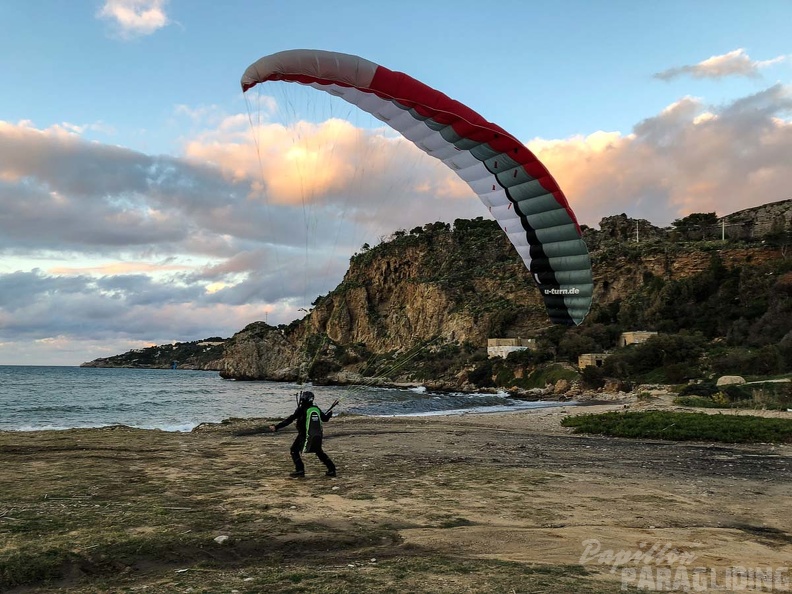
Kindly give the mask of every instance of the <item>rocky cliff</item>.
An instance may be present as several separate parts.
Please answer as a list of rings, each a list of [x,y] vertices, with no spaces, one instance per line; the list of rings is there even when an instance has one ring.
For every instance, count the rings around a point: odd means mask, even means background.
[[[385,375],[390,380],[416,380],[421,368],[445,370],[447,384],[466,381],[471,360],[480,357],[489,337],[535,337],[551,331],[540,295],[511,244],[493,221],[480,220],[455,222],[454,227],[438,222],[407,232],[397,232],[391,240],[353,257],[343,282],[329,294],[317,299],[311,312],[304,319],[287,326],[273,327],[261,322],[253,323],[227,341],[219,367],[225,378],[354,382]],[[758,270],[784,262],[792,228],[792,199],[709,220],[708,225],[686,225],[684,219],[666,230],[620,215],[602,219],[599,230],[583,229],[592,255],[595,289],[594,306],[586,324],[615,319],[615,310],[649,282],[669,283],[707,273],[715,259],[725,270],[746,267]]]
[[[465,343],[483,345],[493,332],[527,332],[537,324],[548,325],[542,317],[544,307],[527,271],[494,221],[457,221],[454,231],[444,224],[433,224],[399,235],[389,242],[352,258],[349,271],[337,289],[316,301],[313,309],[305,319],[288,327],[273,328],[258,321],[234,336],[227,344],[222,373],[224,377],[240,379],[296,379],[303,377],[321,362],[337,371],[343,366],[349,372],[361,372],[367,360],[374,356],[390,355],[396,358],[419,345],[429,342],[438,345]]]
[[[792,199],[764,205],[756,208],[748,209],[723,217],[719,222],[726,237],[734,239],[759,239],[776,237],[790,232],[792,228]]]

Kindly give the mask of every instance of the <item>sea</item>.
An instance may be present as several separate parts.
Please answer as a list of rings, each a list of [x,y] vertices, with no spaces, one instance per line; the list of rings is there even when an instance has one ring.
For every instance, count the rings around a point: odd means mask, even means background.
[[[502,412],[557,406],[557,402],[531,402],[512,398],[506,393],[436,393],[419,386],[410,388],[388,388],[365,386],[313,386],[306,384],[261,381],[247,382],[222,379],[217,372],[178,370],[111,368],[90,368],[59,366],[0,366],[0,431],[58,430],[122,425],[139,428],[179,432],[188,432],[202,423],[216,423],[233,418],[286,417],[295,410],[297,394],[302,390],[313,390],[318,405],[325,410],[335,399],[339,399],[335,413],[374,416],[416,416]]]

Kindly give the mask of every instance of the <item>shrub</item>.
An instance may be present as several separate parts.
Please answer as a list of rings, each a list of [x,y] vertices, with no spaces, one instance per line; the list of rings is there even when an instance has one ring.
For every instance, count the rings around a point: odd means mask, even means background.
[[[584,367],[581,371],[581,380],[584,387],[591,389],[599,389],[605,386],[605,375],[604,370],[600,367],[592,365]]]
[[[493,366],[491,360],[489,360],[474,368],[468,375],[468,381],[478,387],[494,387],[495,384],[492,377],[493,375]]]
[[[740,385],[726,385],[728,386],[723,386],[721,392],[725,395],[729,402],[735,402],[752,399],[752,395],[750,388]]]
[[[562,420],[562,426],[573,427],[575,433],[594,433],[620,437],[652,439],[717,441],[732,443],[773,442],[792,443],[792,420],[767,418],[747,415],[712,415],[701,413],[684,413],[663,411],[591,414],[567,417]]]
[[[695,376],[697,372],[694,366],[705,351],[706,340],[699,334],[659,334],[650,338],[644,343],[625,347],[612,354],[603,364],[607,375],[621,379],[635,379],[648,375],[657,370],[672,383],[678,383]]]
[[[712,398],[701,396],[681,396],[674,399],[673,403],[682,406],[709,408],[722,408],[722,405],[716,402]]]
[[[706,383],[702,382],[702,383],[689,384],[682,388],[679,393],[679,397],[692,396],[710,397],[718,392],[718,388],[712,383]]]
[[[321,381],[321,380],[326,379],[329,374],[340,370],[341,366],[337,362],[321,359],[323,360],[317,360],[312,363],[308,372],[308,376],[313,380]]]

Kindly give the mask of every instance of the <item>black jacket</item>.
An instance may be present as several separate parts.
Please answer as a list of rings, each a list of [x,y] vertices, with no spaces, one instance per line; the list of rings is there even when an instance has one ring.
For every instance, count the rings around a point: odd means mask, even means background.
[[[276,430],[283,428],[296,421],[297,430],[299,436],[305,436],[306,428],[306,414],[309,407],[317,406],[313,404],[305,406],[298,406],[294,413],[274,426]],[[327,422],[331,418],[333,414],[332,410],[323,413],[320,408],[320,417],[323,422]]]

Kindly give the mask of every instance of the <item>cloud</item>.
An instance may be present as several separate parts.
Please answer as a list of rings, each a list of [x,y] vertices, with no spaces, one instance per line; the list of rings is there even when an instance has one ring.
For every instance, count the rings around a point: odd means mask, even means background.
[[[365,243],[377,243],[379,238],[401,228],[409,228],[442,218],[448,220],[486,215],[486,211],[469,187],[447,168],[401,137],[381,128],[358,128],[348,121],[333,117],[315,124],[297,118],[291,123],[265,122],[252,125],[247,117],[230,116],[212,130],[195,138],[184,146],[185,158],[196,163],[209,163],[219,168],[229,182],[249,186],[248,205],[255,204],[266,214],[265,232],[287,242],[287,237],[306,238],[304,248],[317,249],[324,243],[325,251],[348,254]]]
[[[115,33],[122,39],[130,39],[150,35],[169,24],[169,20],[164,10],[169,0],[105,0],[104,4],[98,12],[97,17],[111,22]]]
[[[30,249],[95,249],[172,243],[185,239],[195,227],[203,227],[206,221],[200,221],[213,209],[200,210],[211,202],[213,193],[221,186],[225,195],[231,189],[210,170],[169,157],[153,157],[119,147],[86,142],[78,135],[57,126],[40,131],[26,124],[16,125],[0,120],[0,249],[26,246]]]
[[[255,124],[252,133],[256,145],[251,144],[251,128],[248,120],[233,116],[223,121],[216,130],[195,139],[185,146],[185,155],[196,162],[209,162],[221,168],[230,180],[249,180],[265,199],[274,204],[288,205],[313,204],[321,201],[346,200],[351,191],[357,195],[382,194],[383,187],[396,187],[407,192],[427,192],[440,185],[447,196],[470,196],[470,190],[453,182],[454,175],[404,139],[385,134],[381,130],[359,129],[348,121],[332,118],[319,123],[297,121],[288,126],[278,123]],[[417,175],[411,178],[407,169],[414,169]]]
[[[247,118],[233,115],[216,123],[212,131],[187,144],[185,157],[153,156],[120,147],[85,141],[79,127],[60,125],[38,130],[31,122],[0,122],[0,328],[7,345],[18,341],[68,339],[88,344],[101,338],[111,342],[190,340],[208,335],[229,335],[266,314],[270,323],[289,323],[319,295],[339,284],[351,255],[364,243],[374,244],[393,230],[434,220],[432,188],[443,187],[448,173],[415,148],[384,136],[357,131],[341,120],[304,129],[314,156],[290,171],[293,187],[283,180],[287,161],[275,159],[290,137],[276,126],[265,131],[264,154],[273,156],[263,169],[257,158]],[[447,219],[487,214],[468,190],[468,209],[443,209]],[[320,183],[302,183],[317,171],[327,169]],[[337,149],[328,151],[320,143],[333,141]],[[164,323],[164,311],[173,317]]]
[[[787,56],[781,56],[765,61],[756,61],[751,59],[743,48],[741,48],[721,55],[713,56],[694,65],[688,65],[669,69],[655,74],[654,78],[662,80],[670,80],[686,75],[699,79],[711,78],[718,79],[730,76],[740,76],[752,78],[759,78],[761,69],[785,60]]]
[[[96,266],[81,266],[77,267],[71,266],[55,267],[48,270],[49,274],[60,276],[81,275],[88,274],[97,275],[140,274],[168,271],[185,271],[186,265],[142,262],[117,262]]]
[[[791,198],[789,190],[792,185],[792,170],[788,165],[792,160],[792,89],[782,85],[774,85],[764,91],[719,107],[707,106],[699,99],[686,97],[669,106],[660,113],[637,124],[631,134],[598,132],[589,136],[553,141],[536,140],[528,144],[553,173],[582,222],[590,224],[603,215],[624,212],[662,226],[693,212],[714,212],[723,215],[767,203]]]
[[[188,341],[219,333],[227,334],[229,328],[237,329],[261,315],[261,307],[257,305],[234,306],[205,300],[197,288],[156,281],[144,275],[120,275],[95,278],[91,276],[65,277],[47,274],[39,270],[0,275],[0,319],[4,340],[25,339],[44,340],[55,336],[81,337],[94,339],[111,337],[139,340]]]

